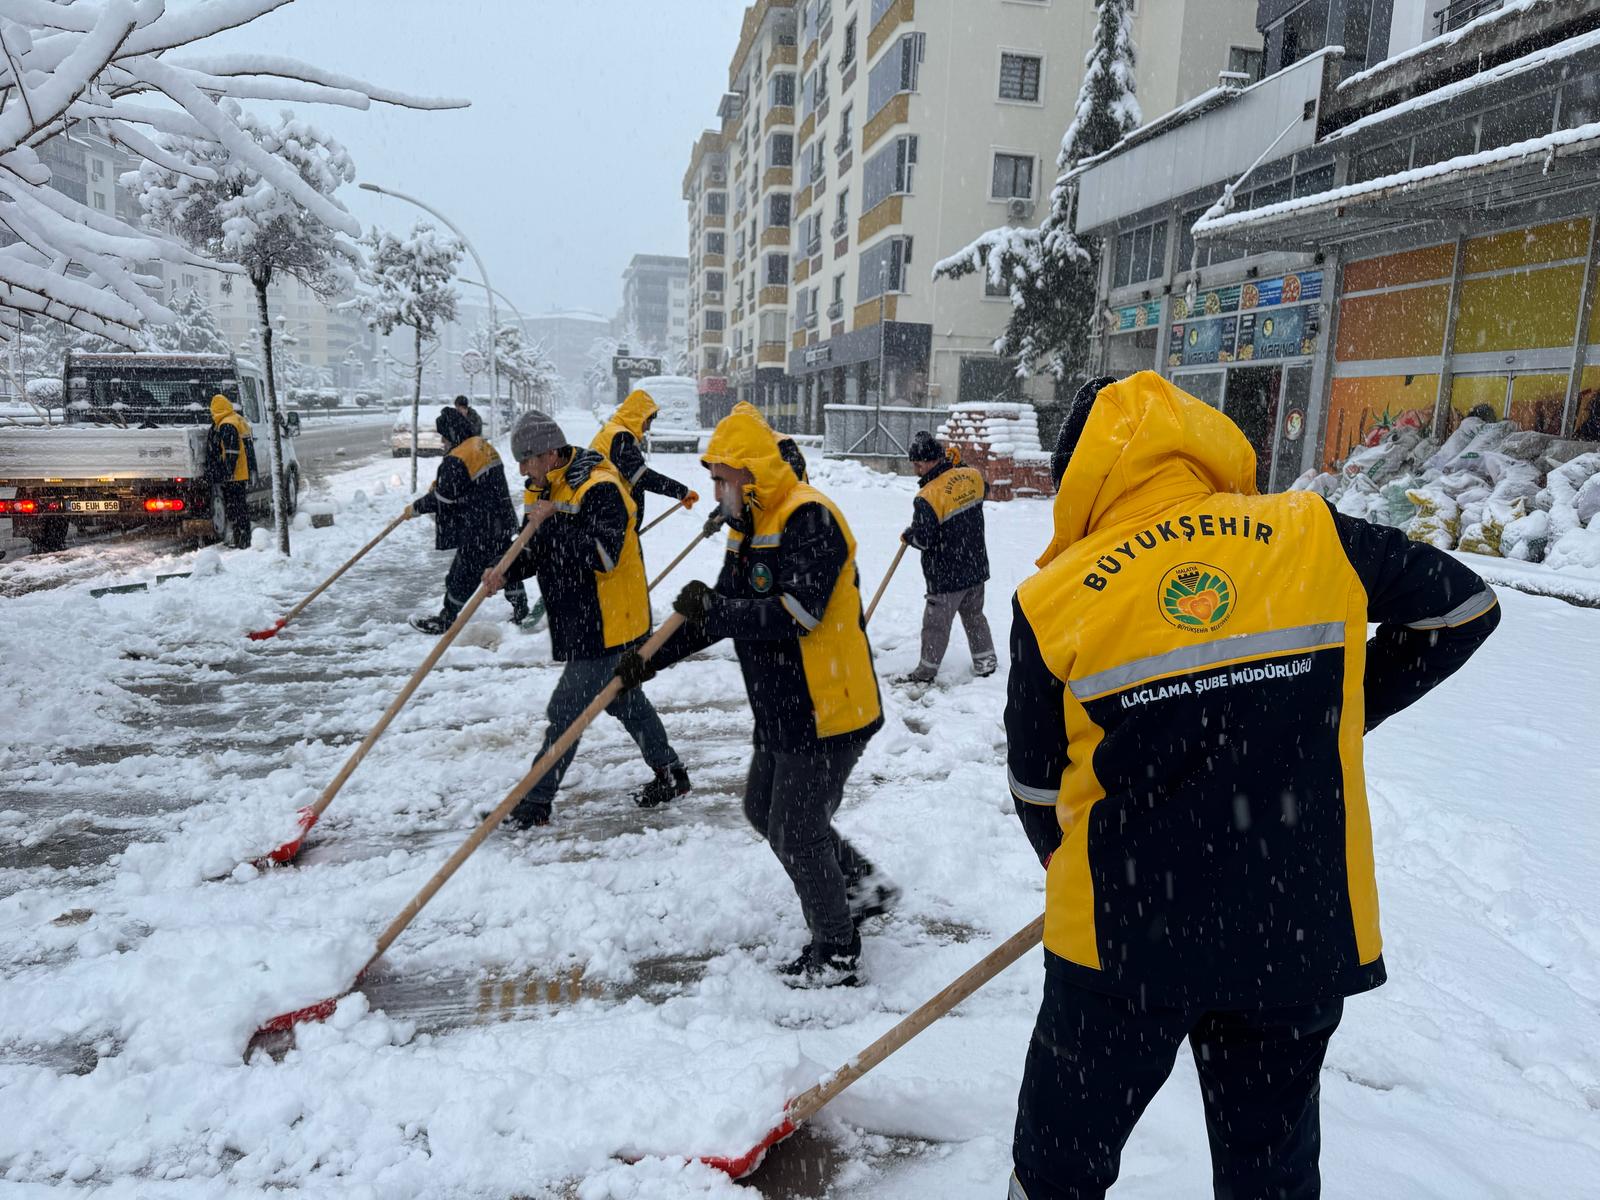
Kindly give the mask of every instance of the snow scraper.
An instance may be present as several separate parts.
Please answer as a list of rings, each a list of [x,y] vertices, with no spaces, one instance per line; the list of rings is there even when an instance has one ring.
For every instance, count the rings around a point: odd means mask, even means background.
[[[797,1129],[863,1076],[1041,942],[1045,917],[1041,915],[982,959],[978,963],[845,1064],[785,1105],[781,1119],[752,1149],[736,1157],[702,1157],[698,1160],[739,1180],[753,1173],[771,1148],[791,1136]]]
[[[459,868],[493,832],[527,792],[552,768],[621,691],[620,681],[613,679],[511,789],[498,806],[486,817],[380,935],[373,954],[358,974],[350,989],[382,957],[397,938]],[[272,1018],[253,1035],[245,1053],[246,1061],[258,1040],[267,1035],[291,1031],[296,1024],[325,1020],[332,1015],[341,996],[335,996]],[[650,659],[681,626],[685,618],[672,613],[639,650],[641,659]]]
[[[247,635],[251,640],[260,641],[272,638],[294,619],[315,599],[407,519],[404,511],[372,539],[286,614],[266,629],[251,632]]]
[[[298,854],[307,835],[376,742],[488,596],[481,582],[449,629],[444,633],[368,734],[351,754],[339,772],[311,805],[298,811],[299,830],[293,838],[252,863],[258,867],[291,863]],[[526,546],[537,527],[529,524],[519,534],[497,564],[497,570],[504,572]]]

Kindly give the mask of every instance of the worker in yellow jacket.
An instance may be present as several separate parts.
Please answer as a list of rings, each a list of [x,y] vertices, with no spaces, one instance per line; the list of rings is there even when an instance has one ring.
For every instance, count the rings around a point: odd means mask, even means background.
[[[1347,997],[1385,982],[1362,754],[1363,734],[1423,696],[1466,662],[1500,619],[1494,592],[1464,564],[1397,531],[1341,515],[1309,491],[1257,496],[1252,446],[1231,420],[1152,371],[1092,381],[1076,397],[1055,451],[1054,539],[1014,599],[1006,721],[1010,790],[1030,840],[1047,869],[1044,996],[1025,1068],[1014,1142],[1013,1200],[1103,1196],[1117,1176],[1121,1149],[1188,1039],[1200,1078],[1218,1196],[1313,1197],[1319,1192],[1318,1072]]]
[[[248,548],[251,543],[251,524],[248,503],[248,483],[257,470],[253,435],[250,426],[224,395],[216,394],[210,402],[212,427],[207,439],[207,478],[221,499],[226,523],[226,536],[235,548]]]
[[[653,492],[679,501],[688,509],[692,509],[699,499],[698,495],[682,483],[654,470],[646,462],[645,447],[646,437],[659,409],[654,399],[646,390],[637,389],[629,394],[592,441],[590,447],[603,455],[615,468],[626,484],[633,502],[635,527],[642,528],[644,516],[644,495]]]
[[[727,637],[734,640],[753,714],[754,744],[744,797],[745,817],[767,841],[795,886],[811,939],[800,956],[781,969],[787,980],[802,987],[858,983],[861,922],[888,910],[898,891],[832,824],[851,770],[883,722],[878,684],[863,617],[853,534],[838,507],[815,487],[801,482],[758,415],[735,410],[716,427],[704,455],[730,535],[716,587],[697,581],[684,586],[673,606],[688,622],[647,664],[634,651],[622,657],[617,672],[625,687],[635,687],[660,669]]]

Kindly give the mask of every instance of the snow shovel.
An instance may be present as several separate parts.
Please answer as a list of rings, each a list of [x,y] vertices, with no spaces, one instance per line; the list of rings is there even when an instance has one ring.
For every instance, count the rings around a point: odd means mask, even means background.
[[[260,641],[272,638],[303,611],[307,606],[395,529],[407,520],[407,510],[400,514],[372,539],[285,615],[267,629],[250,632],[247,636],[252,640]]]
[[[379,738],[488,596],[481,582],[466,605],[397,695],[366,737],[351,754],[339,772],[312,805],[301,809],[299,813],[300,829],[294,838],[252,863],[260,869],[273,864],[287,864],[297,856],[308,833]],[[522,530],[496,565],[496,571],[505,571],[528,543],[538,526],[530,522]]]
[[[786,1104],[782,1118],[751,1150],[737,1157],[703,1157],[698,1160],[739,1180],[755,1172],[768,1150],[785,1139],[860,1078],[1040,943],[1045,925],[1042,914],[832,1074]]]
[[[685,549],[648,585],[647,591],[653,591],[662,581],[667,576],[691,554],[702,541],[711,537],[720,529],[726,518],[719,511],[704,522],[702,529]]]
[[[663,521],[674,512],[688,507],[684,499],[679,499],[674,505],[646,524],[639,530],[639,537]]]
[[[613,679],[510,790],[498,806],[488,815],[379,936],[374,953],[358,974],[351,988],[383,956],[397,938],[459,868],[491,834],[527,792],[553,767],[622,689],[620,681]],[[272,1018],[251,1038],[251,1045],[266,1034],[292,1031],[294,1024],[326,1020],[334,1012],[341,995]],[[639,649],[640,658],[648,661],[682,625],[685,618],[675,613],[668,617]]]
[[[866,610],[864,623],[869,623],[876,608],[908,548],[908,543],[902,541],[901,545],[884,577]]]

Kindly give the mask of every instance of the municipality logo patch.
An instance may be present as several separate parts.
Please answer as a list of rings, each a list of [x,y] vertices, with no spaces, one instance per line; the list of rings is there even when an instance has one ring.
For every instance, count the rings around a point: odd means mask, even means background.
[[[1221,627],[1231,615],[1236,601],[1236,590],[1232,579],[1218,567],[1202,563],[1184,563],[1166,573],[1159,585],[1158,600],[1162,615],[1172,624],[1187,631],[1199,633],[1211,632]]]
[[[771,591],[774,581],[773,572],[766,563],[758,561],[750,567],[749,577],[752,588],[757,593],[763,595]]]

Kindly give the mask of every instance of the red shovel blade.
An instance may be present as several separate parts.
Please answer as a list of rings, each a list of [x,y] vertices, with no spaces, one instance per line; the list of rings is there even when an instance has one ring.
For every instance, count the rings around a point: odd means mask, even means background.
[[[318,819],[317,815],[309,806],[299,809],[300,830],[296,836],[264,857],[254,860],[253,865],[262,868],[273,865],[288,865],[298,856],[307,835]]]
[[[285,627],[287,622],[285,618],[280,618],[268,629],[249,632],[247,636],[250,640],[261,641],[275,637],[280,630]]]
[[[257,1032],[258,1037],[266,1034],[291,1031],[295,1025],[310,1022],[324,1022],[333,1015],[342,996],[328,998],[311,1005],[274,1017],[263,1025]]]
[[[749,1151],[739,1157],[722,1157],[718,1156],[700,1157],[697,1161],[725,1173],[735,1180],[743,1179],[755,1171],[769,1150],[796,1132],[797,1126],[787,1116],[782,1122],[771,1130]]]

